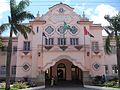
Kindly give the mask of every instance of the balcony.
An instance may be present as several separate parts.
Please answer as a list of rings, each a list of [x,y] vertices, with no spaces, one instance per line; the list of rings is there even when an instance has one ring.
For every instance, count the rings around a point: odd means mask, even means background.
[[[75,45],[74,47],[78,50],[82,49],[83,47],[83,45]]]
[[[69,47],[66,45],[60,45],[59,47],[64,51]]]
[[[101,57],[103,54],[103,50],[98,50],[100,49],[92,51],[92,56],[97,56]]]
[[[49,51],[53,46],[51,45],[46,45],[43,47]]]
[[[32,58],[32,54],[31,50],[22,50],[21,54],[21,58],[22,57],[26,56]]]

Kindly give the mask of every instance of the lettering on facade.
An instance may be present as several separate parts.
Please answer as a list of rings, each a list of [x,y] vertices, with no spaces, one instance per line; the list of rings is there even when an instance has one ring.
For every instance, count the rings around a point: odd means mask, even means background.
[[[59,16],[61,15],[57,16],[59,15],[54,15],[48,19],[52,20],[51,21],[55,23],[60,22],[64,22],[64,21],[69,23],[72,19],[71,17],[67,15],[63,16]]]

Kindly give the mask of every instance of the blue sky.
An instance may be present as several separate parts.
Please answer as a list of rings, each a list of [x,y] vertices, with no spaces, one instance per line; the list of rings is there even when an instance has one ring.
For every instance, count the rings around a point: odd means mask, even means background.
[[[108,15],[113,16],[117,14],[120,10],[120,0],[30,0],[31,2],[30,6],[26,9],[35,15],[35,17],[38,11],[40,12],[40,15],[44,14],[48,11],[49,7],[50,7],[61,2],[67,4],[72,7],[73,7],[75,12],[78,14],[82,15],[83,10],[84,11],[86,15],[90,20],[94,21],[94,23],[98,23],[104,25],[102,26],[108,25],[108,24],[104,18],[104,15],[110,14]],[[0,24],[5,23],[7,22],[7,18],[9,14],[9,0],[0,0]],[[5,32],[4,35],[6,35],[9,33]],[[16,0],[18,2],[22,0]]]

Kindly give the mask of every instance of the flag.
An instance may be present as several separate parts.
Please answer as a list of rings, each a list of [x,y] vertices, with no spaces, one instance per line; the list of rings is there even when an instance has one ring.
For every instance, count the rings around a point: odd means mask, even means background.
[[[93,38],[94,38],[94,36],[88,32],[88,35]]]
[[[71,29],[69,25],[65,22],[64,23],[64,27],[63,25],[64,30],[69,29]]]
[[[47,37],[43,31],[42,36]]]
[[[87,31],[86,27],[84,27],[84,35],[89,35],[89,36],[94,38],[94,36],[90,33]]]
[[[84,28],[84,35],[88,35],[88,32],[85,26]]]

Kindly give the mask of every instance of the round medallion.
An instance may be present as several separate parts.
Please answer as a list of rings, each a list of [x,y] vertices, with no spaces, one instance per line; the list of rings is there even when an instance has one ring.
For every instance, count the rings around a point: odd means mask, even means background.
[[[100,64],[96,63],[95,62],[92,66],[94,70],[99,70],[100,68]]]
[[[61,13],[63,13],[65,10],[62,8],[60,8],[59,11]]]

